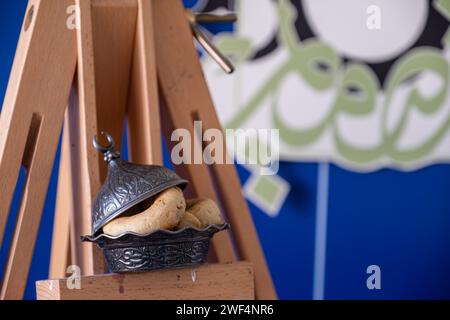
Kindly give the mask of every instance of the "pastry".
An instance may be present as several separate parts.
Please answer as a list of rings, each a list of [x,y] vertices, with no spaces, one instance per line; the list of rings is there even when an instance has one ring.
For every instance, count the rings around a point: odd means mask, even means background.
[[[200,222],[202,228],[215,224],[223,224],[224,222],[222,218],[220,210],[214,201],[209,199],[191,199],[193,200],[188,200],[186,209],[186,213],[189,213],[195,216]]]
[[[122,216],[115,219],[110,222],[103,227],[103,233],[113,236],[117,236],[126,232],[134,232],[143,235],[159,229],[173,229],[179,224],[185,212],[186,204],[182,191],[179,188],[175,187],[164,191],[157,195],[154,201],[149,208],[142,212],[131,216]]]
[[[185,212],[182,218],[177,227],[178,231],[179,230],[190,227],[198,228],[198,229],[202,227],[202,224],[198,218],[189,212],[187,212],[189,211]]]

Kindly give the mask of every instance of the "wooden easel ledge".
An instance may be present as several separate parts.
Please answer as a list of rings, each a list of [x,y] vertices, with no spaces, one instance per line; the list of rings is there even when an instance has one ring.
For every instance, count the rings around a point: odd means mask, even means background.
[[[207,264],[196,268],[176,269],[130,274],[109,274],[81,277],[80,289],[69,289],[67,279],[47,280],[36,282],[37,300],[119,300],[196,300],[200,299],[215,300],[254,300],[254,279],[252,263],[246,262],[237,262],[228,264]]]

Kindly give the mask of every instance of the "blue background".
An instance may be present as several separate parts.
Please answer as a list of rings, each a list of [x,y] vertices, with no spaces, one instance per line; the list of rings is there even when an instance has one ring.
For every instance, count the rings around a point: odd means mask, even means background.
[[[407,173],[390,170],[382,170],[368,174],[354,173],[330,164],[329,172],[328,211],[325,286],[324,299],[407,299],[450,298],[450,186],[450,165],[434,165],[418,171]],[[313,291],[318,164],[306,163],[286,163],[282,162],[279,174],[291,184],[291,192],[278,218],[271,218],[250,203],[252,213],[271,271],[279,297],[283,299],[312,299]],[[26,6],[27,0],[2,1],[0,16],[0,102],[3,100]],[[35,299],[34,282],[48,276],[54,204],[57,181],[57,160],[56,162],[43,215],[26,291],[25,298]],[[18,207],[18,200],[23,183],[24,172],[21,172],[3,246],[0,251],[0,273],[2,275]],[[381,290],[368,290],[366,286],[366,268],[373,263],[381,268]],[[244,168],[238,168],[242,183],[248,178],[249,174]]]

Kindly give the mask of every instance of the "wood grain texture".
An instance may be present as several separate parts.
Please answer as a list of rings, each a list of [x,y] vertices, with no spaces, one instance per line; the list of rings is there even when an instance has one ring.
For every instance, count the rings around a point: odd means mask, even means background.
[[[158,78],[166,107],[161,109],[168,114],[162,115],[166,120],[164,125],[171,121],[172,128],[186,128],[194,137],[193,120],[202,120],[203,130],[211,128],[221,129],[209,91],[202,71],[197,52],[193,44],[191,31],[181,1],[177,0],[154,0],[154,16],[156,45],[156,53],[158,72]],[[214,237],[213,242],[214,250],[219,262],[232,261],[239,259],[250,261],[254,264],[256,297],[260,299],[276,299],[276,294],[260,243],[249,211],[246,202],[241,193],[241,186],[234,165],[216,164],[209,167],[205,165],[186,165],[176,166],[176,170],[184,177],[191,181],[191,191],[194,195],[215,199],[222,207],[231,225],[238,255],[236,256],[228,233],[223,232]],[[170,130],[165,129],[166,137]],[[226,146],[223,151],[226,155]]]
[[[127,111],[128,125],[128,140],[130,160],[135,163],[144,164],[157,164],[162,165],[162,148],[158,88],[156,70],[155,50],[154,33],[152,19],[153,13],[152,0],[138,0],[139,9],[136,27],[136,31],[129,98]]]
[[[70,232],[74,213],[73,192],[72,188],[73,184],[71,162],[70,130],[69,129],[69,110],[66,110],[63,129],[63,135],[61,145],[61,151],[57,190],[53,228],[51,254],[50,260],[49,275],[50,278],[60,278],[65,277],[67,266],[71,264],[77,264],[77,261],[71,257]]]
[[[25,19],[26,23],[30,22],[28,28],[24,27],[20,37],[0,119],[0,192],[2,199],[0,203],[0,238],[3,238],[5,225],[21,163],[27,171],[25,185],[2,285],[1,299],[21,299],[24,292],[51,173],[68,98],[74,75],[76,63],[76,34],[66,28],[66,8],[74,2],[69,0],[53,1],[34,1],[28,3],[27,14],[33,9],[33,19]]]
[[[240,262],[231,264],[208,264],[195,268],[166,270],[132,274],[109,274],[81,277],[81,289],[67,289],[67,279],[36,281],[37,299],[42,300],[97,300],[102,299],[125,300],[129,299],[138,300],[162,300],[166,299],[177,300],[204,299],[222,299],[249,300],[254,299],[254,285],[252,264],[247,262]]]
[[[76,4],[79,8],[80,14],[77,31],[77,47],[78,57],[77,80],[77,99],[74,103],[76,107],[71,110],[70,118],[71,142],[74,159],[72,163],[72,171],[79,173],[74,177],[73,184],[75,212],[73,222],[74,237],[91,233],[91,210],[96,191],[101,185],[100,167],[101,157],[98,153],[93,152],[90,141],[97,132],[97,107],[95,86],[96,82],[95,73],[92,23],[91,0],[84,1],[76,0]],[[95,255],[100,255],[93,245],[88,243],[82,243],[77,246],[74,254],[83,274],[93,274],[95,269],[100,271],[101,267],[95,265]]]

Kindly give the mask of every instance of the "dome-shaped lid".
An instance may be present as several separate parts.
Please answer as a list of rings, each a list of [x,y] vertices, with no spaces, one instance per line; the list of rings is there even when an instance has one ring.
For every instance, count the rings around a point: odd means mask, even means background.
[[[108,172],[106,180],[95,198],[92,215],[92,224],[93,234],[96,234],[105,224],[134,206],[147,199],[167,189],[177,186],[183,188],[187,185],[188,181],[182,179],[172,171],[164,167],[156,165],[139,165],[130,163],[120,159],[120,154],[115,148],[115,144],[113,138],[107,133],[102,132],[107,138],[109,145],[105,147],[101,146],[94,136],[93,143],[95,148],[104,154],[104,158],[108,165]]]

